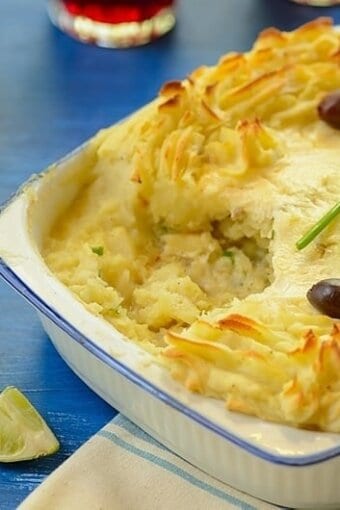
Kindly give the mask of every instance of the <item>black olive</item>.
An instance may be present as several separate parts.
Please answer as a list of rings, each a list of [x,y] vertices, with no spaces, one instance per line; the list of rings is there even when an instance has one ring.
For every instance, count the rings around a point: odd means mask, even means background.
[[[340,91],[335,92],[325,96],[318,106],[318,114],[321,119],[332,127],[336,129],[340,129]]]
[[[319,281],[310,288],[307,293],[307,298],[312,305],[317,309],[324,314],[334,318],[340,319],[340,278],[332,278]]]

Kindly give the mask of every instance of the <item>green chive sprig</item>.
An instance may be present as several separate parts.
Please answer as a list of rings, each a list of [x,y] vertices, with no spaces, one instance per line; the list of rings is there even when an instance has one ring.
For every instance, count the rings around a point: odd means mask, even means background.
[[[340,200],[336,205],[331,208],[325,215],[321,217],[321,219],[296,242],[296,246],[298,250],[301,250],[308,246],[340,213]]]
[[[104,252],[104,247],[102,246],[94,246],[92,247],[91,248],[92,252],[95,254],[99,256],[103,256]]]
[[[225,250],[222,252],[222,256],[225,257],[230,258],[233,263],[235,258],[235,253],[233,251],[229,250]]]

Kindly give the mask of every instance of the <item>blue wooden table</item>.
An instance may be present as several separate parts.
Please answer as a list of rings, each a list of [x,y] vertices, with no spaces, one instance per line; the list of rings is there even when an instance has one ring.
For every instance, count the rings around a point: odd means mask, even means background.
[[[249,48],[258,31],[271,24],[288,30],[319,15],[332,15],[340,24],[340,8],[324,9],[301,7],[284,0],[178,0],[178,22],[175,30],[164,38],[148,46],[127,50],[107,50],[81,44],[62,34],[50,25],[46,13],[44,0],[1,0],[0,8],[0,202],[4,201],[32,173],[39,171],[81,143],[102,127],[110,124],[125,116],[153,98],[164,81],[183,77],[197,65],[214,63],[220,55],[229,50],[245,50]],[[60,453],[46,459],[10,465],[0,465],[0,510],[12,510],[52,471],[88,438],[115,415],[115,411],[84,385],[70,370],[60,358],[44,333],[33,310],[1,282],[0,289],[0,390],[8,385],[15,385],[25,392],[49,423],[61,441]]]

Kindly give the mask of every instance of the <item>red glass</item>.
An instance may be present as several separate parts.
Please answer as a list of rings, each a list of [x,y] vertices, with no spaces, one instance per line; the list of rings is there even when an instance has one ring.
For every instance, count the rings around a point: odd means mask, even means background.
[[[83,42],[95,44],[99,46],[117,48],[126,48],[146,44],[169,32],[175,26],[175,0],[48,0],[48,9],[51,20],[56,26],[73,37]]]
[[[63,5],[70,14],[74,16],[84,16],[95,21],[114,24],[128,22],[141,22],[151,18],[159,13],[164,9],[172,6],[175,0],[62,0]]]

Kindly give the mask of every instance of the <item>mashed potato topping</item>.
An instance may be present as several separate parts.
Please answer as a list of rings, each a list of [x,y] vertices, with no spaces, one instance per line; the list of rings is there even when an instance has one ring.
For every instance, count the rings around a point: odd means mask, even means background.
[[[340,227],[334,222],[308,247],[298,253],[295,243],[340,197],[340,133],[319,119],[316,107],[327,93],[340,89],[340,36],[328,19],[319,19],[290,33],[269,29],[261,34],[250,52],[243,54],[227,54],[216,66],[199,68],[185,80],[166,84],[155,101],[122,123],[100,132],[91,142],[97,159],[88,180],[71,206],[57,222],[45,243],[44,257],[51,270],[94,313],[103,317],[125,335],[147,349],[190,390],[225,400],[229,409],[296,426],[340,432],[340,323],[316,311],[306,300],[306,290],[319,279],[340,276]]]

